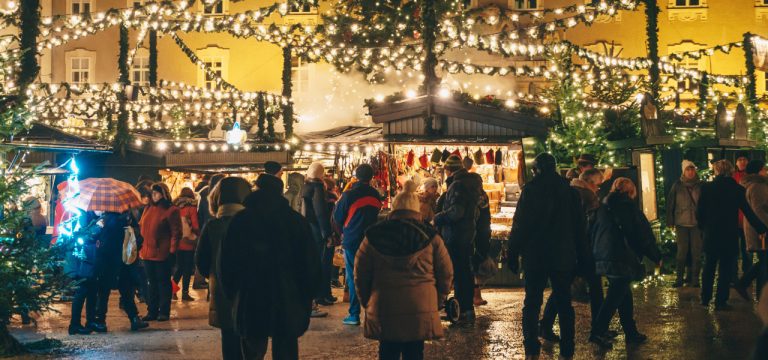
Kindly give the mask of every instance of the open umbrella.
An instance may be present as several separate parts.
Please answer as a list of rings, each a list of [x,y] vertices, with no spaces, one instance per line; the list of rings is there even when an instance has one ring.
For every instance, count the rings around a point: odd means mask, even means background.
[[[121,213],[132,208],[137,207],[142,205],[139,194],[132,185],[127,183],[110,178],[89,178],[79,182],[80,194],[73,201],[74,206],[85,211],[100,211]]]

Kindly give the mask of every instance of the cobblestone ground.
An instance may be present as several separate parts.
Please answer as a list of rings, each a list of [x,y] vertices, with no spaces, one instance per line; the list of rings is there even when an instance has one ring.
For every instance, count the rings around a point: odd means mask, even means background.
[[[750,354],[761,325],[751,305],[732,294],[733,311],[715,312],[699,305],[697,289],[672,289],[667,286],[650,286],[635,288],[636,317],[640,330],[649,336],[648,344],[626,349],[621,336],[612,351],[600,352],[586,341],[589,328],[589,309],[586,304],[574,303],[577,317],[577,359],[746,359]],[[39,340],[44,336],[63,340],[64,347],[51,353],[32,355],[24,358],[108,359],[220,359],[219,332],[207,325],[207,304],[203,299],[190,303],[174,302],[171,321],[163,323],[152,322],[150,328],[136,333],[128,331],[128,321],[117,307],[117,294],[112,298],[108,321],[110,333],[85,336],[69,336],[65,333],[68,322],[68,304],[60,304],[61,315],[51,314],[38,319],[37,327],[23,327],[17,323],[13,323],[13,333],[24,342]],[[524,359],[520,320],[524,292],[520,289],[489,289],[483,293],[489,304],[479,309],[477,324],[471,328],[450,328],[445,339],[426,344],[426,359]],[[344,326],[340,323],[346,310],[345,303],[326,308],[330,313],[329,318],[313,320],[310,329],[300,341],[301,359],[374,359],[377,353],[377,343],[363,338],[361,328]],[[557,359],[557,345],[545,344],[541,359]],[[205,292],[195,292],[198,298],[204,299]],[[619,331],[618,320],[612,326]]]

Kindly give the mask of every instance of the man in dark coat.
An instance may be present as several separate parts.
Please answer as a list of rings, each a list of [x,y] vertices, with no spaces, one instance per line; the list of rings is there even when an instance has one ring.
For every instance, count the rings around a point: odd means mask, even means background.
[[[570,187],[567,181],[556,173],[556,162],[553,156],[544,152],[536,157],[534,167],[535,177],[523,189],[514,218],[509,240],[509,268],[514,272],[518,272],[518,257],[522,255],[525,274],[525,288],[526,292],[523,311],[523,331],[525,352],[527,356],[538,356],[541,345],[538,339],[538,318],[543,300],[543,293],[549,279],[552,289],[552,293],[559,317],[561,334],[560,347],[561,356],[568,358],[574,355],[575,316],[571,301],[570,288],[578,260],[586,257],[587,251],[584,218],[578,193]]]
[[[226,237],[221,245],[221,258],[219,274],[223,291],[232,303],[232,314],[234,329],[240,337],[244,359],[262,359],[266,355],[268,339],[272,337],[272,357],[276,359],[298,359],[298,338],[308,329],[312,307],[312,301],[319,285],[321,272],[318,251],[312,240],[311,231],[307,222],[300,214],[291,209],[287,201],[282,195],[283,182],[275,176],[261,175],[257,181],[258,189],[245,199],[245,209],[237,213],[231,221]]]
[[[209,184],[201,189],[198,193],[199,198],[197,211],[198,217],[198,223],[201,229],[207,223],[209,219],[213,218],[215,214],[211,214],[208,199],[208,197],[211,192],[222,179],[226,177],[226,174],[218,173],[210,176]],[[205,278],[196,269],[192,289],[206,289],[208,285]]]
[[[471,323],[475,321],[474,302],[474,275],[471,264],[474,248],[477,221],[479,214],[480,193],[482,189],[482,180],[478,175],[469,173],[463,166],[461,159],[455,155],[451,155],[446,161],[444,168],[450,183],[443,202],[441,211],[435,215],[434,222],[439,229],[448,249],[454,268],[454,285],[455,295],[461,310],[460,320]]]
[[[381,194],[369,184],[375,172],[369,164],[362,164],[355,169],[355,176],[358,181],[353,184],[350,190],[344,192],[336,205],[333,215],[334,223],[342,226],[342,245],[344,249],[346,280],[349,291],[349,299],[350,303],[349,314],[342,322],[347,325],[359,325],[361,308],[359,300],[355,290],[354,277],[354,260],[357,252],[363,240],[366,229],[377,222],[379,212],[382,206]]]
[[[715,302],[715,310],[727,310],[733,265],[737,261],[739,250],[739,209],[759,235],[766,233],[766,227],[755,214],[746,200],[745,189],[732,178],[733,166],[728,160],[720,160],[714,163],[715,179],[702,185],[700,198],[697,208],[697,222],[704,235],[704,246],[705,260],[702,277],[701,298],[701,305],[708,306],[712,298],[715,272],[719,262],[719,272]]]

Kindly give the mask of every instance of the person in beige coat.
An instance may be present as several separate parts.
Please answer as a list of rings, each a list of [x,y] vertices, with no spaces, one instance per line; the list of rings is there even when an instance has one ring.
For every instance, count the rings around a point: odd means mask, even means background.
[[[761,289],[768,279],[768,248],[765,236],[760,236],[750,222],[745,219],[744,224],[744,231],[746,242],[746,246],[749,256],[756,253],[758,258],[758,263],[754,264],[734,285],[734,289],[746,300],[751,302],[753,300],[747,290],[751,283],[756,280],[755,290],[759,299]],[[746,175],[742,178],[741,183],[746,189],[746,198],[751,208],[755,213],[764,223],[768,223],[768,180],[765,161],[759,160],[751,160],[746,168]]]
[[[414,359],[423,359],[424,340],[438,339],[444,335],[438,308],[450,291],[453,274],[452,263],[442,239],[432,227],[422,222],[419,199],[415,192],[416,184],[410,180],[405,183],[403,191],[394,198],[392,211],[387,219],[369,228],[356,256],[354,264],[355,285],[362,305],[365,309],[364,337],[380,341],[379,350],[380,359]]]

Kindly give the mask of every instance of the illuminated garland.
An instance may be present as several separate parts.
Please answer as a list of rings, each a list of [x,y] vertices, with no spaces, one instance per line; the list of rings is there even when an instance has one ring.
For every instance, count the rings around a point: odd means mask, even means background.
[[[669,54],[669,55],[660,57],[661,61],[673,60],[677,61],[681,61],[685,58],[699,59],[704,56],[712,56],[717,52],[721,52],[725,54],[729,54],[731,49],[735,47],[742,47],[743,43],[741,42],[734,42],[725,44],[703,49],[687,51]]]
[[[231,90],[241,92],[236,87],[222,78],[217,74],[186,45],[180,37],[173,31],[170,35],[181,50],[194,64],[204,71],[207,77],[214,80],[218,86],[226,90]]]

